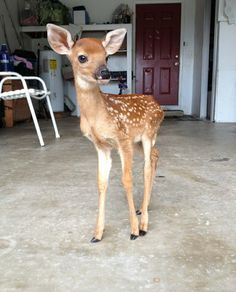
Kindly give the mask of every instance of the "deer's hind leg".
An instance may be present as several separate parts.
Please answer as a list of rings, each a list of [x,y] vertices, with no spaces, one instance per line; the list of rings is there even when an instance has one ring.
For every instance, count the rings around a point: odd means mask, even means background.
[[[152,191],[153,183],[155,178],[157,167],[159,156],[159,151],[154,145],[151,150],[151,160],[152,174],[151,189]],[[149,202],[150,204],[150,199],[151,197],[150,195]]]
[[[151,188],[152,180],[152,167],[151,158],[152,140],[147,137],[143,137],[142,141],[144,157],[144,192],[142,205],[141,210],[141,216],[140,229],[139,234],[142,236],[146,234],[148,227],[148,207],[150,199]]]
[[[144,193],[142,205],[141,210],[136,212],[140,214],[141,214],[140,230],[139,235],[143,236],[147,233],[148,225],[148,209],[150,202],[151,194],[157,166],[158,156],[159,158],[159,153],[156,147],[151,145],[153,145],[154,144],[152,140],[147,138],[144,138],[142,142],[143,142],[144,164]]]

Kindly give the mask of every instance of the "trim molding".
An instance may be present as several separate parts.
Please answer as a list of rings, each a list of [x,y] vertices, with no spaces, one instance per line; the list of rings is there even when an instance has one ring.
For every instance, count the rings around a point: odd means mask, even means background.
[[[229,24],[236,24],[235,12],[233,11],[236,11],[236,2],[232,0],[225,0],[224,7],[224,12],[227,18]]]

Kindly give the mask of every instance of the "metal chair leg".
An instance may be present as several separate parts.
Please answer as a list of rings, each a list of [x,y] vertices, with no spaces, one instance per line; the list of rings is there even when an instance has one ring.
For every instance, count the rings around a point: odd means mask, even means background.
[[[28,92],[26,93],[26,97],[29,107],[33,120],[34,124],[38,137],[40,144],[43,148],[44,144],[45,146],[44,142],[39,125],[35,112],[31,98]]]
[[[55,134],[56,138],[60,138],[60,137],[57,126],[54,115],[51,105],[50,99],[48,95],[46,97],[47,103],[51,118]]]

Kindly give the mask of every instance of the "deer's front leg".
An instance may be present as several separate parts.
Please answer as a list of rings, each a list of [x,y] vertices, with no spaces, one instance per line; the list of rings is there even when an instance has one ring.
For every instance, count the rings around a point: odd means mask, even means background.
[[[95,235],[92,239],[91,242],[97,242],[101,241],[104,229],[105,219],[105,201],[107,188],[108,184],[108,180],[112,162],[110,155],[110,150],[105,150],[97,149],[98,157],[98,178],[97,176],[98,183],[99,203],[98,210],[96,227],[95,231]]]
[[[120,149],[119,149],[122,165],[122,181],[126,192],[129,208],[130,217],[131,231],[130,240],[134,240],[139,236],[138,219],[137,219],[135,207],[133,198],[133,194],[132,173],[132,165],[133,151],[132,146],[128,145],[124,145],[126,146]]]

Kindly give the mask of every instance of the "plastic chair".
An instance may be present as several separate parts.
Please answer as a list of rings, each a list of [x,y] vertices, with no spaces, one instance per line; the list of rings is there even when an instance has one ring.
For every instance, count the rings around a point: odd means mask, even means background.
[[[0,79],[2,75],[2,79],[0,81],[0,99],[7,100],[22,98],[26,98],[28,103],[28,104],[36,130],[41,147],[45,145],[44,142],[35,112],[31,98],[39,100],[46,98],[48,108],[51,118],[56,138],[60,138],[60,137],[52,108],[49,96],[51,92],[47,90],[45,83],[40,77],[32,76],[23,76],[15,72],[0,72]],[[8,80],[20,80],[22,84],[22,89],[12,91],[2,92],[4,82]],[[36,89],[28,87],[27,81],[31,81],[32,80],[37,81],[41,84],[41,89]]]

